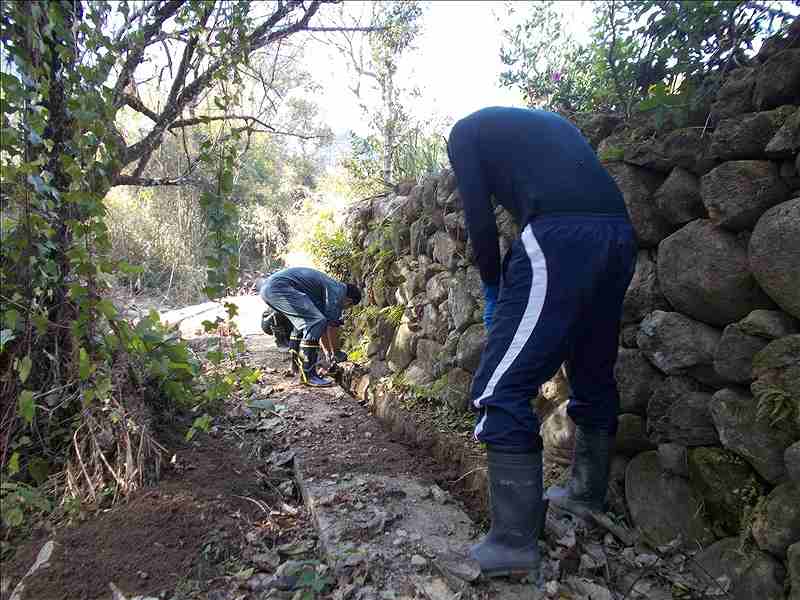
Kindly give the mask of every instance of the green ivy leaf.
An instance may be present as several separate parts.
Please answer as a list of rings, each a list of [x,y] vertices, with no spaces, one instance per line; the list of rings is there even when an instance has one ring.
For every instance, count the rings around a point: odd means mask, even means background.
[[[23,513],[21,509],[17,507],[14,507],[3,512],[3,519],[8,527],[13,528],[18,527],[22,525],[24,521],[24,517]]]
[[[20,469],[19,464],[19,452],[15,451],[11,456],[8,462],[7,467],[9,475],[12,476],[18,473]]]
[[[28,377],[30,373],[32,366],[32,361],[30,355],[28,354],[21,360],[19,365],[18,372],[20,382],[24,384]]]
[[[40,485],[49,477],[50,467],[48,461],[38,456],[34,456],[30,461],[28,465],[28,471],[33,479]]]
[[[35,413],[35,405],[33,397],[33,392],[29,390],[23,390],[18,397],[18,413],[28,424],[32,423]]]
[[[117,311],[115,307],[111,301],[107,299],[103,299],[98,302],[97,305],[98,310],[108,319],[113,319],[117,315]]]
[[[91,365],[88,354],[84,348],[80,348],[79,353],[79,376],[82,381],[86,381],[88,379],[91,372]]]

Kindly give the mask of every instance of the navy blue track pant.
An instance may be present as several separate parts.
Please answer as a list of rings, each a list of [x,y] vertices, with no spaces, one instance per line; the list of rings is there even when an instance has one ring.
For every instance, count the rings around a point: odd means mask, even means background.
[[[568,406],[568,414],[577,425],[615,434],[619,399],[613,372],[617,354],[623,298],[634,272],[637,247],[633,229],[626,215],[552,215],[539,217],[528,224],[505,258],[500,293],[482,360],[473,381],[471,395],[474,408],[480,412],[475,431],[476,440],[507,450],[525,452],[542,448],[538,419],[530,406],[541,384],[550,379],[565,360],[573,395]]]
[[[321,311],[307,294],[281,282],[268,281],[261,289],[260,294],[263,300],[274,309],[281,312],[290,320],[294,328],[292,339],[302,338],[306,342],[318,342],[329,323]]]

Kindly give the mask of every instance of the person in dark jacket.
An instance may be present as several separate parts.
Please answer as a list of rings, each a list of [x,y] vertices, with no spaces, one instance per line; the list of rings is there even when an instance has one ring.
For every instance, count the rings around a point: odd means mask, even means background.
[[[342,325],[342,312],[346,308],[361,301],[361,291],[353,284],[340,282],[317,270],[303,267],[290,267],[277,272],[268,277],[260,289],[260,295],[264,302],[287,317],[294,327],[289,341],[293,371],[299,373],[302,383],[309,386],[322,387],[333,385],[334,381],[320,376],[316,368],[321,339],[324,349],[333,362],[342,361],[344,357],[337,347],[337,328]]]
[[[538,421],[529,401],[565,362],[572,393],[567,410],[577,428],[570,482],[563,488],[551,488],[547,493],[550,502],[577,514],[603,509],[619,402],[613,371],[616,358],[623,298],[634,272],[637,244],[621,192],[578,129],[559,115],[539,110],[494,107],[482,109],[456,122],[449,137],[448,150],[463,204],[469,236],[479,268],[485,300],[484,321],[488,331],[487,344],[470,390],[471,407],[479,414],[473,437],[487,446],[493,522],[488,536],[470,551],[488,577],[520,571],[538,572],[540,561],[537,540],[546,507],[542,486],[542,445]],[[493,201],[509,211],[522,231],[501,262]]]

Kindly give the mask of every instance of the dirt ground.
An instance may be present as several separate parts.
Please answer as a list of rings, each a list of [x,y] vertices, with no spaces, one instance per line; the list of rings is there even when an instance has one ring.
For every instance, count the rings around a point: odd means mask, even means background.
[[[232,407],[231,414],[219,418],[208,435],[201,435],[188,444],[180,438],[189,422],[179,422],[163,439],[174,458],[157,487],[140,490],[127,502],[56,534],[57,547],[50,566],[27,581],[23,600],[90,600],[111,598],[110,582],[126,593],[148,595],[177,600],[185,598],[255,598],[247,588],[247,579],[253,571],[264,571],[264,550],[278,562],[293,559],[320,561],[315,532],[293,482],[291,469],[280,462],[280,457],[293,454],[302,458],[305,472],[313,478],[354,472],[365,473],[403,474],[453,491],[459,474],[435,461],[424,449],[415,448],[383,430],[379,422],[341,389],[309,390],[282,375],[288,364],[265,336],[250,337],[251,360],[265,369],[258,395],[275,403],[270,412]],[[47,538],[39,537],[22,546],[2,568],[13,587],[29,568]]]

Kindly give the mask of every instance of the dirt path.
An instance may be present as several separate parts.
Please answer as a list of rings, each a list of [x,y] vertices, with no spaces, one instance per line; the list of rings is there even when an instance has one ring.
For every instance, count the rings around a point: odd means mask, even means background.
[[[353,481],[354,477],[380,476],[445,489],[460,475],[382,429],[378,421],[341,389],[309,390],[282,375],[288,364],[266,335],[248,336],[252,362],[265,370],[257,398],[272,409],[238,409],[216,421],[212,431],[187,444],[180,438],[189,421],[175,423],[165,437],[173,457],[158,487],[142,490],[127,502],[59,532],[50,565],[27,581],[21,600],[83,600],[111,598],[111,582],[130,597],[137,594],[178,600],[183,598],[248,599],[318,588],[315,598],[334,598],[337,590],[350,589],[350,596],[364,598],[385,592],[387,570],[369,561],[343,580],[326,564],[312,517],[304,506],[293,464],[302,464],[302,478],[308,482],[330,480]],[[38,551],[50,537],[40,536],[17,552],[4,568],[4,599],[34,561]]]
[[[666,577],[647,562],[655,558],[642,547],[625,547],[602,529],[582,533],[563,521],[549,523],[548,544],[542,548],[547,587],[540,591],[530,586],[499,581],[460,584],[441,570],[439,558],[449,548],[462,551],[485,531],[485,518],[457,484],[463,474],[387,430],[364,407],[340,389],[309,390],[282,375],[289,362],[266,335],[248,336],[250,361],[264,370],[262,381],[247,406],[229,406],[228,414],[216,419],[211,432],[187,444],[181,437],[190,422],[174,422],[164,433],[173,457],[159,486],[141,491],[127,502],[59,532],[50,565],[28,580],[20,600],[90,600],[111,598],[112,582],[129,598],[140,595],[167,600],[249,600],[272,598],[357,600],[526,598],[593,599],[672,598]],[[40,537],[23,547],[3,568],[3,600],[35,560],[37,552],[50,537]]]

